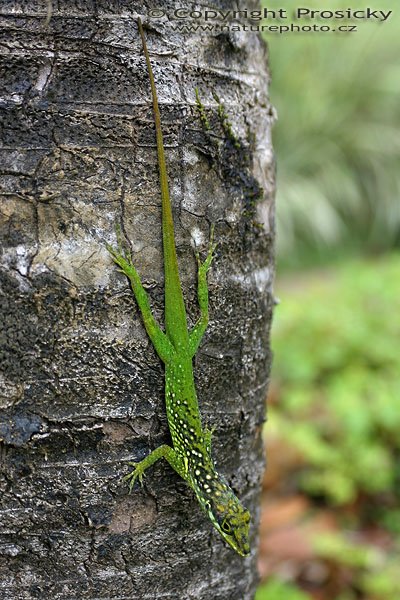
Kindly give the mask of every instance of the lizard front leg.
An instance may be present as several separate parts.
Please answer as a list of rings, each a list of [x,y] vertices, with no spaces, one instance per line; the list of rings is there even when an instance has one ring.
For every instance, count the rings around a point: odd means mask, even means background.
[[[206,259],[202,262],[198,253],[196,251],[196,257],[198,264],[198,300],[200,311],[200,317],[189,335],[189,349],[192,357],[194,356],[198,348],[202,338],[207,328],[209,315],[208,308],[209,303],[208,294],[207,273],[211,266],[215,249],[217,245],[213,240],[214,238],[214,224],[211,227],[209,247]]]
[[[144,459],[138,463],[132,462],[127,463],[134,468],[132,472],[123,477],[123,481],[129,481],[129,490],[131,491],[137,478],[142,485],[143,482],[144,472],[158,460],[161,458],[165,458],[174,470],[184,479],[186,480],[187,470],[182,460],[172,447],[164,444],[160,446],[153,451]]]

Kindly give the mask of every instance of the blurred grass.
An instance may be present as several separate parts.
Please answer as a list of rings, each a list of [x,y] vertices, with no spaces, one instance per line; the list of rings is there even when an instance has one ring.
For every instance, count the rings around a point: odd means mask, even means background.
[[[279,117],[274,130],[274,143],[278,166],[277,198],[278,264],[291,267],[302,267],[343,257],[350,253],[381,252],[400,244],[400,66],[398,58],[400,54],[400,12],[390,3],[375,2],[373,9],[391,9],[395,12],[386,23],[356,21],[359,31],[355,33],[316,33],[264,34],[269,44],[272,76],[271,96]],[[325,9],[349,8],[347,2],[332,0]],[[290,0],[284,3],[289,15],[300,4]],[[281,3],[272,0],[261,3],[270,9],[279,8]],[[322,9],[320,0],[309,0],[306,7]],[[359,0],[354,8],[361,9],[371,4],[365,0]],[[343,24],[343,21],[319,21],[325,25]]]

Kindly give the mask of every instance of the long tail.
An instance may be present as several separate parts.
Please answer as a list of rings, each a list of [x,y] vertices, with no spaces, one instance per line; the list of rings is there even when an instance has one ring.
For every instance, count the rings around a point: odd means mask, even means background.
[[[187,341],[188,337],[187,328],[186,313],[179,275],[175,243],[174,228],[168,183],[160,116],[157,94],[151,64],[141,21],[139,17],[137,21],[147,65],[151,88],[156,135],[159,172],[162,202],[162,224],[165,282],[165,321],[166,333],[176,347]]]

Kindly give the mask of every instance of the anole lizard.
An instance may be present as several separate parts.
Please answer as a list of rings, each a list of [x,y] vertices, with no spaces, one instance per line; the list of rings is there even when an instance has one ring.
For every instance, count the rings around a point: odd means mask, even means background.
[[[129,463],[135,469],[123,478],[129,482],[130,491],[136,479],[142,483],[145,470],[163,456],[173,468],[193,489],[200,504],[214,526],[231,547],[242,556],[248,555],[250,551],[248,536],[250,516],[223,477],[216,471],[211,455],[211,431],[202,427],[194,380],[192,361],[208,324],[208,297],[207,272],[210,268],[215,248],[212,229],[209,250],[204,263],[198,257],[198,297],[200,316],[192,331],[188,330],[186,312],[178,269],[172,212],[171,208],[158,102],[152,69],[141,20],[137,20],[150,81],[155,125],[162,206],[162,230],[165,282],[165,334],[161,329],[152,314],[148,297],[129,253],[122,246],[120,239],[118,249],[107,246],[112,258],[129,280],[148,335],[165,367],[165,397],[168,422],[173,445],[161,445],[139,463]]]

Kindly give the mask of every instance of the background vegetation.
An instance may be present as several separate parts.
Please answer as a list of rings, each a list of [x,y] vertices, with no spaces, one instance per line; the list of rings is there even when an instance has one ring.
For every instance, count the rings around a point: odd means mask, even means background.
[[[269,403],[269,420],[265,430],[269,467],[266,475],[260,541],[260,571],[263,582],[255,600],[399,600],[400,594],[400,326],[398,317],[400,306],[400,169],[400,51],[400,13],[395,5],[377,1],[372,8],[396,11],[389,22],[383,24],[358,21],[358,33],[292,33],[267,35],[272,73],[271,97],[280,117],[274,130],[278,169],[277,223],[278,235],[278,274],[275,291],[281,302],[276,309],[272,343],[275,354]],[[333,0],[325,9],[348,8],[350,4]],[[299,5],[291,0],[284,3],[288,13]],[[263,3],[270,9],[283,7],[275,0]],[[308,0],[307,7],[321,9],[321,2]],[[355,10],[369,5],[363,0],[351,6]]]

